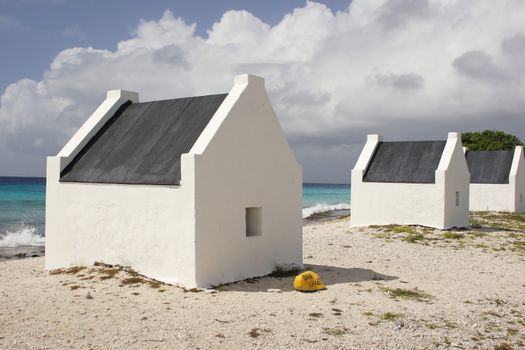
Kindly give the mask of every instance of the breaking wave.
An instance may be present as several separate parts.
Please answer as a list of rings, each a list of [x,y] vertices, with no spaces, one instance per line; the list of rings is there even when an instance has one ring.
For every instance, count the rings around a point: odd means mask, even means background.
[[[4,235],[0,235],[0,247],[7,247],[30,246],[43,246],[46,239],[42,236],[37,234],[37,229],[34,227],[24,227],[18,231],[12,232],[8,232]]]
[[[305,208],[302,209],[302,215],[303,219],[307,218],[314,214],[322,213],[339,210],[346,210],[350,209],[350,205],[346,203],[331,204],[319,203],[311,207]]]

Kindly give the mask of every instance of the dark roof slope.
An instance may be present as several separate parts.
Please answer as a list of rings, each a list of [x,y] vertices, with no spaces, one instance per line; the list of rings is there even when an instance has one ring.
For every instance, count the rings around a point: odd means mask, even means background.
[[[61,174],[60,181],[65,182],[178,185],[181,179],[181,155],[189,151],[227,95],[227,94],[214,95],[138,103],[129,102],[123,105],[79,153]]]
[[[447,141],[405,141],[403,142],[380,142],[377,147],[371,160],[366,170],[363,181],[368,182],[418,183],[435,183],[435,172],[439,164],[446,142]]]
[[[505,184],[509,183],[509,176],[514,154],[514,150],[502,150],[500,151],[468,151],[466,154],[466,159],[470,174],[470,182],[474,183],[501,184]]]

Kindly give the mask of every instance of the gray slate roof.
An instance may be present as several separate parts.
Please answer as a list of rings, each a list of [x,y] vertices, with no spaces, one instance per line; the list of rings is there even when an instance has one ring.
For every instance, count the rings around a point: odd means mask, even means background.
[[[227,95],[227,94],[214,95],[138,103],[126,102],[89,142],[63,171],[60,178],[60,182],[116,183],[130,184],[180,185],[181,177],[181,155],[189,151]]]
[[[437,170],[446,142],[447,141],[405,141],[401,142],[379,142],[379,143],[365,172],[363,182],[381,182],[404,183],[435,183],[435,171]]]
[[[498,151],[468,151],[466,154],[466,159],[470,174],[470,182],[473,183],[500,184],[508,184],[510,171],[514,155],[514,150],[502,150]]]

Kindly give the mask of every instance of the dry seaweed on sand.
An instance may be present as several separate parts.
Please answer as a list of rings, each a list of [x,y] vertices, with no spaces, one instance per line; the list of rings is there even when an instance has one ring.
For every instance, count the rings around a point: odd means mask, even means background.
[[[81,271],[86,269],[86,267],[84,266],[71,266],[73,267],[65,268],[61,268],[52,270],[48,273],[51,275],[66,274],[75,274]]]

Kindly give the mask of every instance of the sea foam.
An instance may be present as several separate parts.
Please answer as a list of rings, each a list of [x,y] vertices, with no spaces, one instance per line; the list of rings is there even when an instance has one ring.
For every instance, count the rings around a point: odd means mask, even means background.
[[[40,246],[44,245],[45,239],[44,237],[37,234],[37,229],[34,227],[28,227],[26,226],[15,232],[8,232],[4,235],[0,236],[0,247],[7,247],[30,246]]]
[[[346,203],[330,204],[323,203],[319,203],[311,207],[305,208],[302,209],[302,215],[303,219],[309,217],[314,214],[322,213],[339,210],[346,210],[350,209],[350,205]]]

